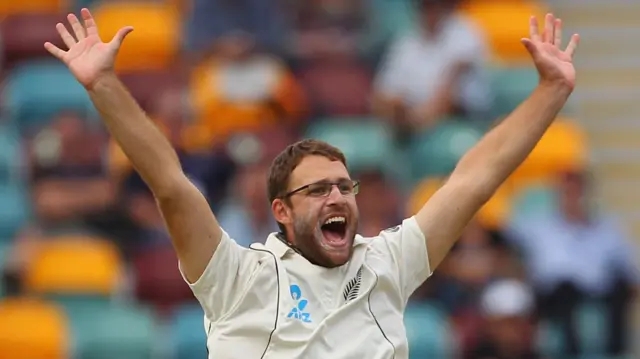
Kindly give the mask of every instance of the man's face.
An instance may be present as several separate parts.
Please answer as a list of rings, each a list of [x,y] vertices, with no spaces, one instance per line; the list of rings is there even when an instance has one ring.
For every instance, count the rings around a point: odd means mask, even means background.
[[[319,195],[311,191],[304,190],[289,196],[290,206],[285,205],[285,221],[281,221],[287,229],[287,233],[292,234],[288,239],[313,263],[326,267],[334,267],[344,265],[350,258],[353,251],[353,244],[358,224],[358,210],[355,195],[341,192],[339,186],[332,186],[329,193],[325,195]],[[345,166],[339,161],[333,161],[321,156],[310,156],[303,159],[296,169],[292,173],[288,190],[291,191],[310,184],[331,182],[336,183],[342,182],[350,184],[351,179]]]

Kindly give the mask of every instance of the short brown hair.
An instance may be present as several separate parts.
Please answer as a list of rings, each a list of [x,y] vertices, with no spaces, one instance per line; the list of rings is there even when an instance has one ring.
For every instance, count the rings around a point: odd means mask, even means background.
[[[305,139],[290,145],[276,157],[270,166],[267,185],[269,202],[272,203],[275,199],[285,195],[288,189],[291,174],[304,158],[308,156],[322,156],[334,161],[340,161],[347,167],[346,159],[341,150],[323,141],[312,139]],[[284,232],[283,226],[279,223],[278,224],[282,232]]]

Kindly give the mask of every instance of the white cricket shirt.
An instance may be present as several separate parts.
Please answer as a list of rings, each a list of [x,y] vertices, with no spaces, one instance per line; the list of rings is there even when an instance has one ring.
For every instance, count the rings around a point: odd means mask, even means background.
[[[431,274],[429,266],[425,238],[413,217],[403,221],[402,225],[382,231],[377,237],[367,238],[356,235],[353,256],[347,264],[331,269],[313,265],[271,233],[265,244],[254,244],[249,248],[241,247],[224,232],[221,242],[201,277],[193,284],[189,284],[205,312],[204,322],[210,359],[408,359],[408,345],[402,316],[409,297]]]

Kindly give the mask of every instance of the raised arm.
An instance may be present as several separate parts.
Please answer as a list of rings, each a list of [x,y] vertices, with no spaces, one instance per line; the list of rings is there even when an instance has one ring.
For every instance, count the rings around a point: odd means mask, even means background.
[[[221,240],[222,232],[205,198],[183,173],[177,154],[165,137],[146,115],[116,76],[113,69],[115,58],[125,36],[134,29],[129,26],[120,30],[111,42],[105,43],[100,39],[96,25],[88,9],[83,9],[81,13],[84,21],[84,26],[73,13],[67,17],[75,35],[75,39],[62,24],[57,24],[56,28],[69,50],[64,51],[49,43],[45,43],[45,48],[53,55],[65,63],[77,79],[87,90],[93,103],[101,115],[109,131],[154,194],[169,231],[183,271],[190,282],[195,282],[202,274]]]
[[[432,270],[440,264],[467,224],[507,178],[528,156],[567,101],[575,85],[575,70],[572,63],[572,58],[579,39],[578,35],[573,35],[565,51],[560,50],[561,40],[561,20],[548,13],[545,18],[545,28],[541,37],[538,33],[538,23],[534,16],[530,21],[530,38],[521,40],[532,57],[540,76],[540,83],[528,99],[500,124],[491,131],[461,159],[445,185],[438,191],[432,197],[416,215],[416,220],[426,239],[430,266]]]

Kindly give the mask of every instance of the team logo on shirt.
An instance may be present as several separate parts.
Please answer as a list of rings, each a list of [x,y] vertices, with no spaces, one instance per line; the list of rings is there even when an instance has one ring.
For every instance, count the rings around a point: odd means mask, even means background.
[[[346,303],[347,302],[353,300],[357,298],[360,288],[361,284],[362,272],[362,266],[358,271],[355,277],[348,282],[343,292],[343,296]]]
[[[294,318],[300,320],[304,322],[311,323],[312,321],[309,313],[304,310],[308,304],[308,300],[303,298],[301,290],[298,285],[290,285],[290,292],[293,299],[297,304],[292,308],[287,317],[290,318]]]

